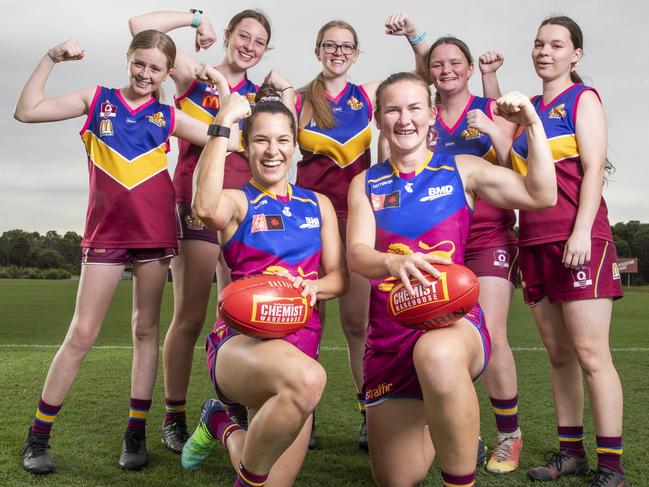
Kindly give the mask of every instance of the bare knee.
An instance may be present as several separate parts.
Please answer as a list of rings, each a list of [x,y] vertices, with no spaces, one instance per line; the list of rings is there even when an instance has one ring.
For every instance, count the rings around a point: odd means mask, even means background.
[[[134,313],[132,321],[132,333],[134,341],[144,341],[157,340],[158,336],[159,321],[157,320],[147,319],[135,313]]]
[[[366,329],[367,323],[363,317],[348,317],[350,316],[345,317],[341,316],[341,323],[344,332],[349,341],[350,340],[365,341],[366,337]]]
[[[608,348],[602,349],[586,344],[582,344],[575,347],[578,362],[584,374],[591,375],[607,367],[612,364],[612,359]]]
[[[86,356],[95,342],[98,334],[98,324],[96,327],[87,323],[81,323],[73,321],[70,329],[66,337],[64,344],[68,351],[81,359]]]
[[[290,380],[289,387],[293,402],[302,415],[309,415],[315,408],[320,400],[326,383],[326,373],[323,367],[317,362],[312,361],[308,365],[301,367],[298,373],[293,376]]]
[[[570,365],[574,363],[576,359],[575,354],[575,349],[569,345],[569,347],[553,344],[549,346],[546,344],[547,348],[551,367],[555,369],[559,369]]]
[[[416,345],[413,355],[414,362],[418,375],[425,376],[427,382],[435,393],[441,395],[453,394],[457,389],[458,380],[467,375],[468,371],[464,362],[457,352],[447,347],[417,347]]]

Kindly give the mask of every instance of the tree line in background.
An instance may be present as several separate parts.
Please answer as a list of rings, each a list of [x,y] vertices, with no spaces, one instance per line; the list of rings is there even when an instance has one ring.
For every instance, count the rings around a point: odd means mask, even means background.
[[[69,231],[62,235],[52,230],[41,236],[38,232],[27,232],[17,229],[4,232],[0,238],[0,278],[25,278],[64,279],[80,273],[80,245],[82,237],[75,232]],[[632,276],[632,282],[638,284],[649,283],[649,224],[634,220],[615,224],[612,228],[617,251],[619,257],[637,257],[639,261],[639,273]]]

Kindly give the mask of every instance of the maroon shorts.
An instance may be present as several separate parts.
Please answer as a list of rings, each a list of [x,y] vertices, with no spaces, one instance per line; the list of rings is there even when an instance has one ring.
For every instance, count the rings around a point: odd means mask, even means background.
[[[210,378],[216,392],[220,400],[228,405],[233,405],[237,403],[227,399],[218,388],[215,369],[217,356],[220,347],[232,337],[239,335],[239,333],[219,319],[215,327],[214,331],[207,335],[205,345],[206,359],[206,363]],[[290,343],[307,355],[315,360],[318,360],[321,330],[306,327],[296,332],[281,338]]]
[[[479,277],[499,277],[510,281],[515,286],[519,283],[518,274],[518,263],[519,251],[517,245],[508,244],[506,245],[496,246],[473,250],[466,250],[464,265],[474,272]]]
[[[188,239],[195,240],[201,240],[216,244],[218,244],[218,236],[217,232],[205,226],[198,217],[194,215],[190,203],[184,202],[178,202],[176,205],[176,235],[178,240]]]
[[[143,263],[167,259],[177,255],[177,249],[171,248],[104,248],[82,247],[82,264],[119,265],[123,265],[135,262]]]
[[[592,238],[591,249],[591,259],[589,263],[574,269],[564,267],[562,260],[565,242],[557,242],[531,246],[520,247],[520,268],[522,276],[522,286],[526,303],[533,306],[547,296],[550,303],[599,298],[619,298],[623,295],[614,242]]]
[[[363,393],[364,401],[367,406],[377,405],[390,398],[407,398],[422,399],[422,394],[413,359],[413,352],[416,342],[424,332],[417,332],[408,335],[408,337],[397,351],[384,351],[367,347],[364,358],[364,378]],[[478,304],[465,317],[479,332],[483,343],[484,357],[484,365],[482,371],[473,380],[477,379],[487,365],[491,352],[491,340],[485,323],[483,311]],[[434,329],[426,333],[435,333]]]

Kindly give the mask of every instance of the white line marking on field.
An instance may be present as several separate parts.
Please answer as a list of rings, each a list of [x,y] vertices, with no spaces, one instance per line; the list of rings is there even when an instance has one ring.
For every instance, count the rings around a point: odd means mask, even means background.
[[[58,349],[61,345],[31,344],[0,344],[0,348],[24,348],[47,349]],[[119,345],[99,345],[93,347],[93,350],[132,350],[133,346]],[[610,349],[613,352],[634,352],[647,353],[649,352],[649,348],[637,347],[624,348],[620,347],[615,347]],[[547,350],[542,347],[512,347],[511,350],[515,352],[544,352]],[[319,348],[322,351],[347,351],[347,347],[333,346],[323,346]],[[194,350],[200,350],[204,349],[204,346],[196,346]]]

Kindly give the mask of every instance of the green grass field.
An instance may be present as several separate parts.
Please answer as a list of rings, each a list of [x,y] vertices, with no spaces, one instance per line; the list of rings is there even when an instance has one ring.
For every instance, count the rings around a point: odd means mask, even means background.
[[[90,353],[55,425],[51,445],[58,472],[45,478],[35,478],[21,469],[19,453],[27,433],[48,366],[66,332],[73,310],[77,281],[0,280],[0,397],[4,397],[0,427],[0,486],[71,485],[96,486],[119,485],[165,486],[196,485],[230,486],[234,477],[224,450],[217,451],[199,472],[187,473],[181,469],[178,456],[164,449],[158,440],[163,408],[162,380],[159,376],[148,431],[149,466],[142,472],[122,472],[116,465],[121,447],[121,438],[128,413],[129,382],[131,357],[130,336],[131,282],[121,283],[95,349]],[[328,385],[317,411],[319,448],[309,453],[296,485],[325,487],[373,485],[367,454],[358,450],[356,443],[359,422],[343,336],[336,318],[336,303],[329,304],[329,320],[322,344],[322,361],[328,373]],[[633,288],[615,305],[611,344],[625,392],[625,465],[629,479],[634,487],[649,486],[648,422],[645,403],[649,398],[649,339],[646,332],[649,321],[649,288]],[[519,380],[520,416],[525,442],[520,470],[505,477],[497,477],[481,470],[478,480],[480,486],[516,486],[535,485],[526,480],[525,470],[542,462],[544,453],[557,447],[549,378],[549,367],[529,312],[517,292],[510,316],[510,340],[516,357]],[[188,402],[188,418],[192,428],[195,424],[202,401],[213,394],[205,368],[203,350],[196,350]],[[496,430],[486,395],[479,384],[482,407],[482,437],[492,447]],[[595,467],[594,432],[587,410],[585,428],[591,465]],[[168,286],[163,305],[161,338],[171,318],[172,295]],[[559,486],[587,486],[585,477],[558,481]],[[438,472],[432,469],[425,486],[441,485]],[[204,334],[211,328],[206,324]]]

